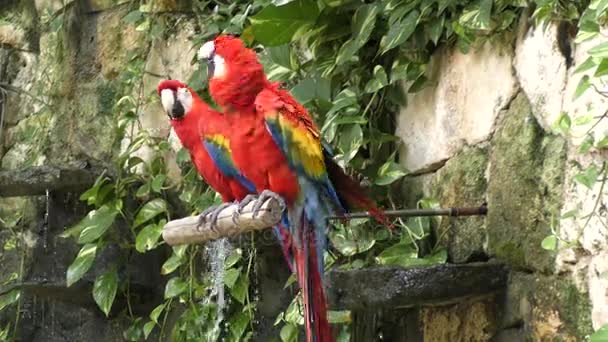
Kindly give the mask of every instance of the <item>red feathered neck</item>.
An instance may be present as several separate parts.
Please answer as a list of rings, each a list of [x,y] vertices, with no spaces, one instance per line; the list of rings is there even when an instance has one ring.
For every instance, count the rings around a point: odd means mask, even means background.
[[[214,40],[215,53],[223,58],[225,63],[225,74],[221,77],[216,77],[211,79],[209,85],[210,94],[214,99],[216,103],[226,109],[235,110],[240,110],[247,109],[254,106],[255,98],[265,87],[269,86],[269,82],[265,76],[263,66],[258,60],[255,51],[246,48],[241,40],[237,38],[229,36],[219,36]]]

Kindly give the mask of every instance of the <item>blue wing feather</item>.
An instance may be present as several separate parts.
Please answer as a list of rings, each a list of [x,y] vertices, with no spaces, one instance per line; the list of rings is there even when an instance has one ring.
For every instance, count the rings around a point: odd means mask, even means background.
[[[237,179],[241,184],[244,187],[250,192],[255,193],[255,185],[251,181],[244,177],[236,167],[231,155],[229,151],[224,147],[216,143],[209,139],[203,139],[202,143],[216,166],[224,175]]]

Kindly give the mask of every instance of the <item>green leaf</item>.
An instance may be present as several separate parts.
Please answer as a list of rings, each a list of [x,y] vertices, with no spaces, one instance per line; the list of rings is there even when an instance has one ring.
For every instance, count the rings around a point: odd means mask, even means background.
[[[557,246],[557,237],[554,235],[549,235],[542,240],[541,245],[543,249],[551,251],[555,250]]]
[[[150,321],[145,324],[144,323],[143,329],[144,337],[146,340],[154,328],[156,324],[155,322]]]
[[[571,120],[568,114],[564,112],[563,111],[557,121],[553,124],[553,129],[564,134],[566,134],[570,131],[571,125]]]
[[[601,16],[606,15],[606,11],[608,8],[608,0],[601,0],[597,3],[597,7],[595,8],[596,14],[595,20],[596,18],[596,20],[600,18]]]
[[[232,288],[228,288],[232,297],[242,304],[245,304],[245,300],[246,298],[249,285],[249,280],[247,274],[241,274]]]
[[[381,65],[375,65],[373,72],[373,78],[369,80],[365,87],[365,93],[374,93],[388,85],[388,81],[386,73],[384,69]]]
[[[583,185],[589,189],[592,189],[596,182],[599,174],[597,167],[594,163],[590,166],[573,177],[575,181]]]
[[[279,65],[293,71],[297,70],[294,67],[295,60],[292,56],[289,44],[284,45],[269,47],[266,50],[271,61],[278,65]]]
[[[407,77],[408,66],[410,65],[410,61],[407,59],[403,57],[399,57],[394,60],[392,65],[391,70],[390,82],[393,83],[397,81],[406,79]]]
[[[186,281],[179,277],[175,277],[170,279],[167,283],[165,287],[164,298],[167,299],[175,297],[186,291],[188,284]]]
[[[382,54],[396,47],[406,41],[414,32],[418,21],[419,13],[417,10],[414,10],[396,24],[389,27],[389,31],[381,40],[380,45]]]
[[[608,341],[608,324],[606,324],[589,336],[589,341],[592,342],[604,342]]]
[[[90,211],[84,219],[80,221],[77,225],[70,229],[70,233],[67,231],[62,234],[68,234],[80,232],[78,242],[82,244],[93,242],[103,235],[113,223],[118,212],[114,207],[107,204],[98,209]]]
[[[166,202],[163,199],[157,198],[145,204],[138,212],[134,221],[133,228],[137,227],[142,224],[145,223],[151,219],[164,212],[166,212],[167,208]]]
[[[161,274],[165,275],[174,272],[183,262],[183,258],[173,254],[170,258],[165,261],[161,268]]]
[[[157,243],[162,233],[162,230],[167,221],[163,219],[157,224],[150,224],[146,226],[140,231],[136,237],[135,246],[137,251],[141,253],[154,249],[157,245]]]
[[[336,64],[339,65],[351,60],[356,52],[367,43],[375,26],[378,10],[378,6],[375,4],[367,4],[358,7],[352,19],[352,39],[348,40],[340,49],[336,58]]]
[[[188,81],[188,83],[189,87],[196,91],[198,91],[202,90],[206,88],[207,78],[208,78],[207,71],[208,73],[206,66],[204,66],[202,62],[201,65],[200,63],[196,68],[196,69]]]
[[[18,301],[21,296],[21,291],[16,289],[14,289],[7,293],[0,296],[0,311],[4,310],[7,307]]]
[[[364,223],[369,221],[366,219],[359,219],[357,220],[351,220],[348,226],[343,226],[342,224],[338,224],[339,229],[333,230],[330,233],[330,238],[333,246],[344,256],[352,256],[367,251],[373,247],[376,243],[375,236],[366,229]]]
[[[68,268],[67,273],[67,286],[70,286],[82,278],[83,275],[89,270],[92,265],[96,255],[97,245],[93,244],[85,244],[80,250],[78,254],[72,263]]]
[[[143,198],[149,195],[150,194],[151,186],[150,182],[147,182],[145,183],[139,187],[135,194],[135,196],[139,198]]]
[[[597,68],[594,74],[594,77],[601,77],[607,75],[608,75],[608,58],[603,58]]]
[[[410,86],[408,90],[409,93],[415,93],[423,89],[427,84],[427,80],[426,76],[422,75],[420,75]]]
[[[331,86],[330,82],[326,79],[322,78],[306,78],[302,80],[293,88],[291,90],[292,95],[300,102],[304,104],[311,100],[316,99],[320,99],[328,101],[330,100],[331,92]]]
[[[101,174],[98,178],[93,186],[82,194],[79,198],[81,200],[86,201],[90,205],[95,204],[97,201],[97,195],[99,190],[105,183],[107,179],[106,177],[105,179],[105,174]]]
[[[164,310],[166,306],[166,302],[162,304],[158,305],[150,314],[149,316],[152,321],[156,323],[158,323],[158,320],[161,314]]]
[[[226,270],[232,267],[238,263],[241,260],[242,256],[242,250],[239,248],[235,248],[231,253],[226,259],[224,262],[224,267]]]
[[[443,16],[440,18],[434,18],[427,26],[427,33],[429,37],[430,40],[435,44],[437,44],[443,32],[445,21],[445,17]]]
[[[245,331],[251,319],[247,311],[248,310],[243,309],[243,311],[237,313],[231,318],[229,322],[230,330],[230,334],[234,341],[247,341],[250,339],[245,338],[241,339],[241,337]]]
[[[183,164],[189,162],[190,162],[190,154],[188,150],[185,148],[183,147],[177,152],[176,157],[176,162],[179,164]]]
[[[407,171],[400,165],[393,161],[393,158],[391,158],[383,164],[378,170],[377,176],[375,180],[375,184],[383,186],[391,184],[406,175],[407,175]]]
[[[105,313],[106,317],[108,316],[115,298],[117,290],[118,280],[118,276],[115,270],[112,270],[98,276],[97,277],[94,283],[93,290],[93,297],[99,308]]]
[[[593,147],[594,143],[594,136],[591,134],[587,134],[578,149],[579,153],[585,154],[586,153]]]
[[[315,22],[320,12],[315,1],[297,0],[282,6],[276,6],[272,5],[264,7],[259,13],[250,18],[252,25],[252,31],[257,41],[268,46],[275,46],[289,43],[294,35],[299,31],[312,26]]]
[[[382,251],[376,258],[377,263],[384,265],[399,265],[404,266],[408,259],[415,259],[418,257],[418,253],[416,249],[413,244],[409,243],[399,243]]]
[[[355,157],[363,143],[363,132],[361,126],[357,124],[352,124],[350,125],[344,125],[340,135],[340,141],[339,145],[343,153],[343,159],[346,164]]]
[[[477,30],[490,30],[490,23],[493,0],[480,0],[466,7],[458,21],[462,26]]]
[[[240,268],[230,268],[225,271],[224,278],[224,283],[227,288],[232,289],[234,286],[241,272],[242,268],[238,267]]]
[[[592,57],[601,58],[608,58],[608,42],[604,42],[588,50],[588,54],[592,56]]]
[[[293,342],[297,341],[298,329],[296,325],[288,323],[286,323],[282,328],[280,332],[281,341],[284,342]]]
[[[574,125],[579,126],[581,126],[589,124],[593,119],[593,115],[589,113],[581,116],[577,116],[574,120]]]
[[[163,174],[159,174],[153,178],[151,185],[151,189],[155,192],[159,193],[162,189],[162,187],[167,177],[167,176]]]
[[[135,10],[130,12],[125,16],[122,19],[125,23],[133,25],[134,24],[142,19],[143,19],[143,14],[142,12],[138,10]]]

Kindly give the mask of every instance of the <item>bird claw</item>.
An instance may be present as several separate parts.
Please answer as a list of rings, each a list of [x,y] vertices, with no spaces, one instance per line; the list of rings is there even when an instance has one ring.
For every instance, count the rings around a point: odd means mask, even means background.
[[[281,212],[285,210],[286,206],[285,202],[282,197],[275,193],[269,190],[264,190],[259,196],[253,208],[253,211],[252,218],[256,218],[260,211],[262,206],[268,199],[272,198],[278,201],[281,208]]]
[[[199,215],[199,222],[197,226],[197,230],[201,230],[199,228],[208,222],[210,222],[210,228],[214,233],[218,233],[217,228],[217,221],[220,213],[226,208],[232,205],[234,203],[223,203],[217,206],[213,206],[206,209]]]
[[[250,203],[256,200],[257,196],[252,194],[248,194],[239,202],[235,211],[233,212],[232,217],[232,222],[236,225],[238,225],[238,218],[241,214],[243,209]]]

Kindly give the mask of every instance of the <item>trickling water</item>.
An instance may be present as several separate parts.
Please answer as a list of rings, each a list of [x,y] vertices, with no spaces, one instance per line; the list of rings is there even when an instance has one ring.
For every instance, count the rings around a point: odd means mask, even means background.
[[[225,262],[226,258],[232,251],[232,246],[226,237],[211,242],[207,248],[207,254],[209,259],[210,271],[213,286],[209,299],[216,297],[217,312],[216,319],[214,323],[213,331],[219,333],[220,325],[224,318],[224,310],[226,307],[226,301],[224,289]]]
[[[43,224],[42,231],[43,239],[42,237],[43,243],[43,248],[46,252],[47,248],[48,234],[49,226],[48,228],[49,222],[50,198],[50,194],[49,189],[46,189],[45,194],[45,211]]]

